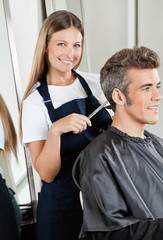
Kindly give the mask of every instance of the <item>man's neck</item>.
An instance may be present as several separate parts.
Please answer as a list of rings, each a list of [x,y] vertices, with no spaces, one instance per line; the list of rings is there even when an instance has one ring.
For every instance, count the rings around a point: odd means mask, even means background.
[[[130,136],[135,137],[139,137],[143,139],[145,138],[144,135],[144,126],[145,125],[141,124],[131,121],[130,120],[123,117],[117,116],[116,112],[113,118],[112,126],[116,128]]]

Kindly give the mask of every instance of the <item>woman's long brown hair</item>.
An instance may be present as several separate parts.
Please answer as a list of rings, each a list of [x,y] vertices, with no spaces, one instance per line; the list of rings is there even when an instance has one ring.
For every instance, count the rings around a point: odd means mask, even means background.
[[[79,65],[82,59],[83,54],[84,36],[84,29],[82,24],[80,20],[77,16],[72,13],[65,10],[60,10],[54,12],[46,18],[42,25],[37,41],[33,59],[31,72],[28,84],[22,100],[20,108],[19,123],[19,128],[20,140],[22,140],[22,107],[24,99],[26,98],[29,92],[34,85],[36,83],[40,80],[44,73],[45,74],[46,74],[48,66],[45,54],[48,44],[53,34],[54,33],[71,27],[72,26],[78,29],[83,37],[82,42],[82,52],[81,57],[74,69],[76,69]]]
[[[3,126],[5,134],[5,142],[4,153],[6,157],[7,157],[12,151],[15,157],[17,161],[18,160],[17,155],[17,136],[13,122],[11,116],[7,107],[4,101],[2,96],[0,94],[0,117],[2,121]]]

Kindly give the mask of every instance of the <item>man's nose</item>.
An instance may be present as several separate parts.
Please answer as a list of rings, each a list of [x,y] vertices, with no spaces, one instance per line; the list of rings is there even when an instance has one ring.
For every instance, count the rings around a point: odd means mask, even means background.
[[[162,98],[162,96],[157,88],[154,90],[152,97],[152,100],[155,100],[160,101]]]

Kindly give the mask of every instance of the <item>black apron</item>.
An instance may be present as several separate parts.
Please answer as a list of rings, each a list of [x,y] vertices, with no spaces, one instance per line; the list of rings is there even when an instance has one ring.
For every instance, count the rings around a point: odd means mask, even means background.
[[[81,150],[99,134],[102,128],[106,128],[112,121],[112,120],[108,112],[104,108],[91,119],[92,126],[78,134],[74,134],[73,132],[69,132],[61,136],[61,169],[59,173],[52,183],[47,183],[42,180],[43,184],[39,198],[37,212],[37,236],[39,240],[77,240],[82,224],[83,215],[79,197],[79,191],[72,179],[72,167],[74,162]],[[37,89],[44,100],[50,118],[52,123],[70,114],[75,113],[81,114],[87,116],[95,110],[100,105],[96,98],[93,95],[88,85],[82,76],[77,73],[75,73],[88,96],[87,98],[76,99],[66,103],[55,109],[52,104],[47,85],[46,77],[42,77],[41,86],[37,88]]]

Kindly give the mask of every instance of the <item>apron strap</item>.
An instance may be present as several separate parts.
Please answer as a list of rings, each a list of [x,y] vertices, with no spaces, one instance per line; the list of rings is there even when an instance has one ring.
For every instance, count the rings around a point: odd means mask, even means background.
[[[85,80],[82,76],[72,69],[72,73],[73,71],[78,78],[82,86],[86,92],[88,96],[89,98],[89,96],[93,96],[92,92],[90,88]]]
[[[52,103],[52,102],[48,89],[47,80],[45,75],[44,75],[41,80],[41,84],[37,89],[40,94],[42,97],[45,105],[48,111],[49,116],[52,123],[54,122],[54,118],[55,114],[54,113],[55,109]],[[72,72],[76,75],[85,91],[88,96],[93,104],[96,108],[100,105],[96,98],[94,97],[90,88],[84,78],[79,74],[76,71],[72,70]]]
[[[45,75],[42,79],[41,84],[37,89],[40,94],[42,97],[45,105],[48,111],[49,116],[52,123],[54,122],[53,115],[54,117],[54,107],[52,103],[52,102],[48,89],[46,77]]]

